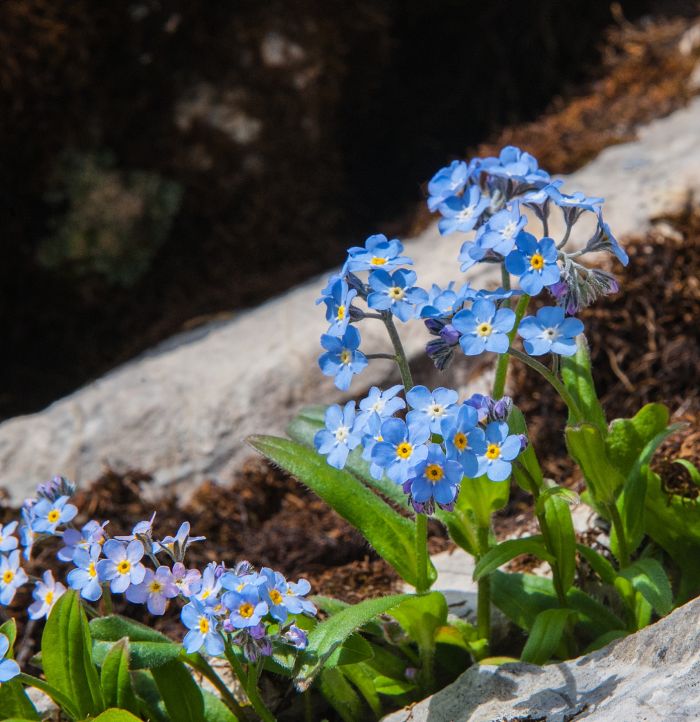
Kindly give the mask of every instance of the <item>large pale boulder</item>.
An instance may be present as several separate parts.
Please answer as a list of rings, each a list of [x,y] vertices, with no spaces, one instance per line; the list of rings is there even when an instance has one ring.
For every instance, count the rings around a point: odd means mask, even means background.
[[[318,337],[325,327],[322,310],[313,304],[323,280],[316,279],[255,309],[175,337],[36,414],[12,419],[0,425],[0,482],[17,499],[31,490],[37,482],[59,473],[80,481],[96,477],[104,464],[137,466],[154,473],[161,484],[190,484],[208,475],[226,478],[248,452],[243,439],[253,432],[280,432],[302,404],[336,401],[343,397],[317,369]],[[606,197],[606,218],[617,236],[644,231],[655,218],[677,211],[700,189],[700,100],[641,130],[635,142],[609,148],[586,167],[568,177],[564,188]],[[444,283],[460,275],[455,259],[460,241],[455,237],[441,238],[434,225],[405,245],[415,260],[421,284]],[[374,383],[386,382],[393,372],[387,361],[374,362],[353,387],[353,394]],[[363,325],[364,348],[371,352],[389,350],[380,323],[368,322]],[[428,336],[421,324],[411,324],[403,337],[410,356],[419,354]],[[480,269],[478,283],[498,285],[492,268]],[[470,366],[465,362],[459,366],[468,370],[457,382],[468,382]]]
[[[700,598],[680,608],[654,625],[591,654],[567,662],[540,666],[517,663],[498,666],[473,666],[449,686],[426,700],[384,718],[384,722],[582,722],[690,722],[700,719]]]

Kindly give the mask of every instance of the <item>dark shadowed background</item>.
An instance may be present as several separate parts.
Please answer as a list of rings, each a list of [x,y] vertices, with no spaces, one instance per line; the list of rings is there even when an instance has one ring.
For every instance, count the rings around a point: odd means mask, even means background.
[[[223,1],[7,0],[0,4],[0,283],[3,332],[0,418],[34,411],[168,335],[211,316],[248,307],[340,261],[345,246],[377,231],[406,235],[414,225],[423,185],[437,168],[491,138],[504,126],[532,119],[558,96],[568,97],[582,83],[596,77],[604,34],[613,22],[689,12],[695,4],[672,2],[572,3],[559,0],[437,0],[419,2],[391,0]]]

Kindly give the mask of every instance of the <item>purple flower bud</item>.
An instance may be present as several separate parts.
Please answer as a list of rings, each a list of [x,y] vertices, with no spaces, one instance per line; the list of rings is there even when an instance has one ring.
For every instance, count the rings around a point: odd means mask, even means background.
[[[265,635],[266,629],[265,631],[265,626],[262,622],[250,628],[249,627],[248,632],[254,640],[258,640],[262,639]]]
[[[454,346],[458,344],[461,336],[460,332],[451,324],[446,324],[440,332],[440,337],[450,346]]]
[[[305,632],[294,624],[292,624],[286,632],[285,637],[288,642],[298,649],[302,650],[305,649],[308,643],[308,639]]]
[[[529,444],[529,440],[527,436],[524,434],[518,434],[520,440],[520,444],[521,452],[525,451]]]
[[[417,677],[418,669],[414,667],[407,667],[404,672],[405,678],[409,681],[414,681]]]
[[[429,332],[433,335],[439,336],[445,325],[444,321],[436,318],[428,318],[424,319],[424,323]]]
[[[489,420],[494,421],[506,421],[510,414],[513,405],[512,398],[505,396],[497,401],[491,400],[489,415]]]

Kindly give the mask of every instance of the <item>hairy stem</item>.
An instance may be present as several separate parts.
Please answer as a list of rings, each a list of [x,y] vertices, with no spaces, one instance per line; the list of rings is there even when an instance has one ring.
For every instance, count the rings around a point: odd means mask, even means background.
[[[233,651],[229,642],[227,642],[225,648],[225,655],[227,659],[243,688],[253,708],[258,716],[265,722],[276,722],[276,718],[272,713],[265,705],[257,689],[257,674],[253,665],[249,665],[250,669],[247,675],[242,663]]]
[[[429,563],[427,551],[427,534],[428,520],[426,515],[418,512],[415,519],[415,547],[417,566],[416,592],[420,594],[425,593],[431,588],[428,579],[428,565]]]
[[[500,354],[497,365],[492,395],[495,400],[501,399],[505,391],[509,361],[508,353]],[[524,293],[519,300],[515,310],[515,320],[513,328],[508,335],[509,345],[512,345],[519,324],[527,309],[530,297]]]
[[[480,638],[486,639],[486,646],[483,656],[489,656],[491,625],[491,594],[490,575],[485,575],[479,579],[477,593],[477,630]],[[489,533],[490,529],[487,527],[478,527],[479,557],[483,556],[489,549]]]
[[[406,393],[413,387],[413,381],[407,357],[396,328],[390,313],[384,316],[384,323],[386,327],[393,347],[395,352],[395,358]]]
[[[508,353],[539,373],[553,386],[567,405],[572,415],[574,422],[578,423],[584,419],[583,415],[578,407],[577,403],[562,383],[548,368],[538,361],[524,353],[514,348],[509,348]]]
[[[616,532],[620,559],[620,569],[629,566],[631,559],[628,545],[625,534],[624,526],[615,502],[611,502],[606,507],[608,510],[611,518],[611,522]]]

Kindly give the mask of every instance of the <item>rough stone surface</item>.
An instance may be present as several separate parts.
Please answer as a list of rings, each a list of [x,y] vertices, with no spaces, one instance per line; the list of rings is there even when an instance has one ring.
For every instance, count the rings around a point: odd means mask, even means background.
[[[567,722],[571,720],[593,722],[667,722],[696,721],[700,716],[700,599],[685,605],[654,625],[591,654],[567,662],[540,667],[521,663],[493,666],[473,666],[448,687],[424,701],[386,717],[385,722]]]
[[[9,420],[0,425],[0,481],[16,500],[50,475],[61,473],[79,481],[94,478],[104,464],[137,466],[157,474],[157,481],[170,484],[191,483],[208,476],[227,478],[248,453],[243,439],[253,432],[280,432],[301,405],[343,400],[330,381],[317,371],[318,336],[324,329],[323,313],[313,304],[323,281],[315,279],[258,308],[176,337],[36,414]],[[700,187],[700,99],[681,110],[640,130],[638,141],[609,148],[586,167],[567,178],[566,188],[606,197],[606,219],[618,236],[646,230],[654,219],[676,211],[689,202]],[[459,240],[440,238],[434,225],[418,237],[406,242],[407,252],[414,257],[422,284],[443,283],[456,276],[455,253]],[[352,388],[356,394],[365,386],[386,381],[390,364],[377,361]],[[428,336],[420,324],[412,324],[403,338],[410,356],[420,352]],[[373,352],[387,350],[381,327],[367,323],[363,329],[366,350]],[[492,268],[480,269],[479,283],[498,284]]]

